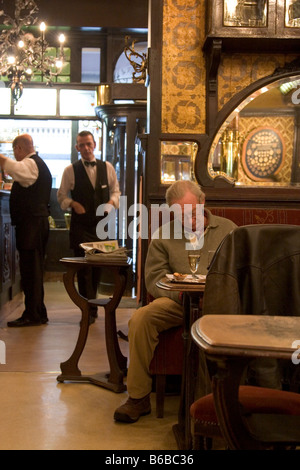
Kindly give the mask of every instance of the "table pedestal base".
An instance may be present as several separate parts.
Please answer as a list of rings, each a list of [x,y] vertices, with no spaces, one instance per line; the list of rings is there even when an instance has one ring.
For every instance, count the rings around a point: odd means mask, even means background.
[[[115,383],[109,382],[109,373],[99,373],[92,375],[78,375],[80,376],[74,375],[75,376],[62,374],[56,378],[58,382],[65,382],[69,381],[76,382],[84,382],[94,384],[110,390],[116,393],[121,393],[126,391],[128,387],[122,383]]]
[[[191,448],[191,443],[186,444],[186,429],[182,426],[179,424],[175,424],[174,426],[173,424],[172,430],[179,450],[190,450]]]

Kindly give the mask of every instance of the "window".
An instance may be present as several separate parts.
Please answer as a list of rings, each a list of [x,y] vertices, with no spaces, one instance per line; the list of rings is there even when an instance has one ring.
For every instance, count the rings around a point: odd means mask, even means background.
[[[51,173],[53,181],[53,188],[57,188],[60,186],[62,174],[64,170],[71,162],[72,150],[74,153],[75,144],[72,140],[72,129],[74,126],[74,121],[70,120],[41,120],[33,119],[29,120],[17,119],[1,119],[1,142],[6,142],[5,147],[2,148],[2,152],[14,159],[12,148],[12,142],[15,137],[20,134],[27,133],[32,136],[36,150],[47,165]],[[83,130],[87,130],[93,133],[96,142],[95,157],[101,158],[102,131],[101,122],[92,120],[84,120],[80,121],[75,121],[75,129],[77,126],[79,132]]]
[[[60,90],[60,115],[65,116],[95,116],[95,111],[94,109],[97,104],[97,95],[96,90]]]
[[[31,88],[24,87],[23,94],[18,103],[11,108],[11,90],[7,88],[0,88],[0,106],[1,124],[0,141],[8,143],[8,147],[5,148],[5,154],[13,157],[11,143],[17,135],[27,133],[31,135],[36,149],[49,167],[53,180],[53,188],[59,188],[64,168],[76,159],[75,140],[76,133],[86,129],[93,133],[96,143],[95,157],[101,158],[102,152],[102,124],[96,117],[94,108],[97,104],[97,93],[95,87],[91,89],[67,89],[62,85],[54,85],[53,87]],[[26,114],[27,119],[23,119]]]
[[[64,58],[62,67],[58,74],[52,76],[51,80],[54,84],[56,82],[59,83],[70,83],[71,79],[70,80],[71,68],[71,48],[63,48]],[[49,47],[46,51],[47,55],[53,58],[59,57],[59,48],[53,47]],[[47,81],[42,75],[37,72],[35,72],[31,80],[33,82],[38,82]],[[55,74],[56,70],[51,71]]]
[[[15,115],[41,116],[44,115],[52,116],[56,116],[56,101],[57,93],[56,89],[40,89],[28,88],[24,87],[23,93],[17,104],[15,107]]]
[[[11,94],[11,90],[6,88],[0,88],[0,114],[7,115],[11,114],[10,113]]]
[[[81,75],[81,83],[100,83],[100,74],[101,52],[101,48],[82,48],[82,52]]]
[[[125,53],[123,52],[118,59],[115,67],[113,79],[114,83],[133,83],[133,74],[134,70],[132,66],[126,57]],[[140,42],[134,44],[134,49],[137,53],[141,55],[143,54],[147,55],[147,48],[148,46],[146,42]],[[141,61],[137,60],[138,64]]]

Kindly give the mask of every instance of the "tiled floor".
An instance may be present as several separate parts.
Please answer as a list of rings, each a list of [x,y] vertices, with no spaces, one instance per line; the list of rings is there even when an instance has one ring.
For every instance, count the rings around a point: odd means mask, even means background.
[[[70,301],[61,282],[47,282],[45,286],[47,308],[50,321],[48,325],[37,327],[14,329],[6,327],[7,320],[15,319],[21,315],[23,306],[21,294],[0,311],[0,340],[4,341],[6,349],[6,364],[0,364],[1,379],[0,396],[0,450],[49,450],[141,450],[177,450],[171,426],[176,423],[179,397],[175,396],[167,397],[165,405],[165,418],[157,419],[155,415],[155,394],[152,394],[152,414],[142,418],[136,423],[128,425],[114,422],[113,417],[114,409],[127,399],[127,393],[117,394],[94,385],[83,383],[58,383],[56,379],[60,372],[60,362],[67,360],[73,351],[79,328],[80,312]],[[79,365],[82,372],[93,373],[108,370],[104,339],[104,319],[100,308],[99,317],[96,322],[90,329],[87,345]],[[118,328],[127,334],[127,323],[132,311],[128,308],[120,308],[117,312]],[[122,352],[127,356],[127,342],[120,340]]]

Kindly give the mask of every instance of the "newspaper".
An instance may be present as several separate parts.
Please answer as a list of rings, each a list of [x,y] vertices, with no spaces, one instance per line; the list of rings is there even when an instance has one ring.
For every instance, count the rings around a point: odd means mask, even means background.
[[[126,247],[119,247],[117,240],[109,240],[111,241],[93,242],[89,242],[80,244],[80,246],[85,252],[85,258],[90,260],[97,261],[104,261],[102,260],[110,261],[114,261],[127,260],[127,251]]]

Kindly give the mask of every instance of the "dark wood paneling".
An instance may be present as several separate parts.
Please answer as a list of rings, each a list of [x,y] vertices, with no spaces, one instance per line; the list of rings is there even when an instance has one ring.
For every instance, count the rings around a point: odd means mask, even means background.
[[[80,0],[35,0],[39,9],[38,18],[53,26],[94,27],[119,28],[147,28],[148,6],[148,0],[113,0],[86,0],[83,2]],[[3,10],[10,15],[14,15],[14,0],[0,0],[0,10]]]
[[[15,246],[15,242],[14,229],[11,225],[9,210],[9,201],[10,193],[5,191],[0,191],[0,308],[6,302],[11,299],[16,293],[20,292],[20,279],[18,265],[18,258]]]
[[[75,26],[119,28],[147,28],[148,6],[148,0],[115,0],[112,2],[109,0],[87,0],[84,2],[77,0],[50,0],[39,0],[37,3],[39,7],[39,16],[45,18],[45,21],[52,25],[61,26]]]

